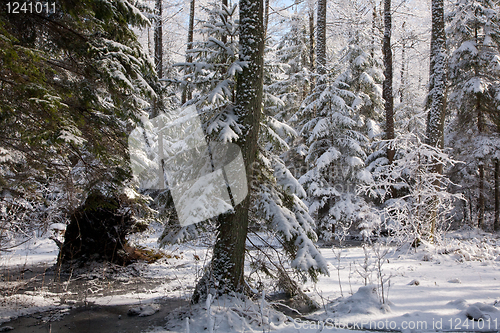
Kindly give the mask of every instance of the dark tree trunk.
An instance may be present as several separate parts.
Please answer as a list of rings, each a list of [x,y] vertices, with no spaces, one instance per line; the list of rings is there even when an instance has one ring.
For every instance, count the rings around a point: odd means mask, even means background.
[[[312,1],[308,3],[310,7],[309,10],[309,65],[309,69],[311,73],[314,73],[315,69],[315,40],[314,35],[315,31],[314,20],[314,6]],[[314,89],[315,85],[315,81],[314,76],[310,75],[310,91],[312,92]]]
[[[221,40],[224,44],[227,43],[227,36],[225,33],[221,38]],[[228,5],[228,0],[222,0],[222,5],[225,7],[229,6]],[[226,23],[227,21],[227,15],[224,14],[224,19]],[[193,21],[194,19],[194,9],[192,13],[193,17]],[[193,28],[194,30],[194,25]]]
[[[265,0],[264,5],[264,36],[267,37],[268,24],[269,20],[269,10],[270,2],[269,0]]]
[[[426,143],[431,146],[436,147],[443,148],[444,144],[444,123],[446,104],[446,79],[446,43],[444,13],[444,0],[432,0],[432,30],[431,39],[430,64],[429,93],[427,99],[427,107],[428,111],[426,129]],[[430,226],[430,239],[434,242],[437,220],[438,201],[436,196],[429,205],[428,214],[428,218]],[[443,170],[442,164],[432,161],[433,165],[430,171],[442,174]],[[439,180],[434,185],[439,188]]]
[[[191,0],[190,3],[190,15],[189,19],[188,38],[187,44],[186,61],[187,63],[191,63],[193,59],[192,54],[188,51],[192,50],[193,45],[194,33],[194,28],[195,6],[195,0]],[[192,97],[192,92],[190,87],[186,86],[183,91],[181,99],[182,104],[184,104],[188,99],[189,101]],[[227,6],[227,2],[226,0],[226,4]]]
[[[316,61],[317,65],[317,70],[319,74],[326,74],[326,14],[327,0],[318,0],[317,17],[317,25],[316,29],[317,33],[316,53],[317,57]]]
[[[309,10],[309,60],[310,68],[309,68],[311,72],[314,72],[315,66],[315,41],[314,34],[315,30],[314,21],[314,8],[312,4],[311,3]]]
[[[155,68],[159,79],[163,78],[163,39],[162,28],[163,24],[162,17],[162,0],[156,0],[155,9],[155,13],[156,17],[155,19],[154,42],[154,46],[155,54],[154,58],[155,62]],[[165,182],[163,164],[163,135],[160,131],[158,138],[158,141],[160,145],[159,153],[160,153],[158,173],[159,185],[159,189],[164,189]],[[158,98],[154,98],[152,105],[153,106],[152,111],[151,118],[158,116],[161,112],[162,98],[160,97]],[[161,119],[160,121],[159,127],[162,127]]]
[[[258,138],[263,92],[263,59],[264,51],[263,0],[240,0],[240,59],[248,60],[248,65],[238,77],[235,107],[234,111],[241,121],[243,128],[237,143],[240,147],[244,158],[247,175],[248,194],[244,201],[235,207],[235,213],[222,215],[219,218],[218,232],[210,269],[199,282],[191,300],[196,303],[206,298],[207,292],[213,292],[220,294],[235,291],[241,293],[244,289],[244,268],[245,250],[250,204],[251,186],[253,175],[253,166],[258,150]]]
[[[485,208],[484,187],[484,165],[482,164],[480,165],[479,166],[479,187],[478,208],[478,227],[482,229],[485,229],[485,223],[484,218]]]
[[[495,183],[494,188],[495,206],[495,210],[494,229],[495,233],[500,231],[500,164],[498,159],[496,159],[494,163],[494,173]]]
[[[376,38],[376,30],[377,18],[377,14],[376,1],[372,0],[372,21],[371,34],[372,32],[371,41],[371,47],[370,54],[372,58],[375,56]]]
[[[479,160],[479,185],[478,208],[478,222],[477,227],[484,229],[485,227],[484,215],[485,209],[484,186],[484,160]],[[478,133],[480,137],[484,131],[484,121],[482,112],[481,107],[481,99],[479,93],[476,98],[476,107],[478,126]]]
[[[154,51],[155,66],[157,74],[160,79],[163,77],[163,54],[162,31],[162,0],[156,0],[155,11],[156,18],[155,20],[154,41],[154,45],[155,53]]]
[[[444,140],[444,122],[446,103],[446,47],[445,25],[444,16],[444,0],[432,0],[432,26],[430,62],[430,73],[429,92],[427,102],[428,114],[426,128],[426,143],[434,147],[438,147],[443,148]],[[442,166],[437,164],[433,167],[437,172],[442,173]]]
[[[474,202],[470,192],[469,190],[468,203],[469,201],[469,222],[471,227],[474,226],[474,222],[473,207],[473,202]]]
[[[391,0],[384,0],[384,26],[383,49],[384,64],[385,68],[384,73],[385,78],[383,84],[383,98],[385,102],[386,133],[386,139],[390,140],[394,139],[394,127],[393,104],[393,64],[391,44],[392,23],[391,8]],[[392,147],[387,149],[387,156],[390,164],[394,159],[395,151]]]
[[[400,80],[401,82],[399,91],[400,103],[403,103],[404,97],[404,91],[406,82],[405,78],[406,74],[406,41],[403,37],[401,49],[401,63]],[[403,22],[402,26],[402,30],[404,31],[406,23],[407,22]]]
[[[148,53],[150,57],[154,59],[154,47],[152,43],[151,36],[151,27],[149,27],[147,28],[148,38]]]

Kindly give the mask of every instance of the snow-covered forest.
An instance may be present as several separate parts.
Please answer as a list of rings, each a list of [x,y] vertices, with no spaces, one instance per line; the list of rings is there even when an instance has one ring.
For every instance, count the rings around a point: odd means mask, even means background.
[[[500,2],[487,0],[209,0],[59,0],[47,1],[3,1],[0,13],[0,253],[0,331],[18,330],[35,325],[59,332],[73,331],[174,332],[316,332],[332,330],[426,332],[444,331],[497,332],[500,328],[500,185]],[[105,312],[105,323],[79,324],[78,313]]]

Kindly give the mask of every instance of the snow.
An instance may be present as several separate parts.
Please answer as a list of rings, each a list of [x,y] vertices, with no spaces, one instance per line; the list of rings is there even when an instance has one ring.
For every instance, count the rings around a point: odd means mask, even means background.
[[[36,313],[48,311],[57,308],[67,308],[67,306],[60,306],[60,296],[47,292],[41,292],[37,293],[33,292],[22,295],[17,294],[10,296],[4,296],[0,305],[0,325],[22,316],[27,316]]]
[[[317,285],[309,284],[304,287],[314,299],[325,306],[317,312],[294,319],[281,315],[270,308],[268,304],[259,300],[252,303],[232,298],[223,298],[216,301],[217,305],[212,304],[210,314],[205,306],[198,306],[185,314],[189,319],[190,331],[199,332],[208,330],[207,324],[212,322],[214,332],[274,332],[283,333],[336,331],[341,332],[363,331],[363,329],[376,329],[382,332],[388,331],[394,328],[403,332],[432,332],[455,329],[459,331],[470,330],[474,324],[474,331],[498,331],[500,287],[498,283],[500,264],[492,260],[462,261],[454,253],[440,254],[447,245],[429,248],[391,250],[383,267],[384,274],[390,277],[390,283],[386,281],[388,289],[388,304],[382,304],[379,299],[379,289],[376,284],[363,285],[361,276],[355,272],[354,267],[362,262],[364,255],[362,248],[357,247],[344,249],[342,253],[342,266],[338,272],[344,291],[350,290],[351,295],[340,297],[337,273],[331,277],[321,276]],[[182,320],[170,321],[167,331],[159,328],[154,332],[185,332],[186,322]],[[336,262],[335,253],[330,249],[320,249],[332,269]],[[460,276],[462,283],[458,285],[448,282],[450,277]],[[422,261],[420,252],[431,254],[433,258],[429,261]],[[465,240],[470,243],[481,244],[479,237]],[[458,238],[451,238],[447,241],[458,241]],[[244,316],[240,311],[243,307],[246,311]],[[264,319],[260,314],[262,310],[265,314]],[[454,237],[464,236],[455,233]],[[377,272],[372,272],[375,279]],[[479,319],[474,321],[467,317]]]
[[[11,150],[3,148],[5,147],[0,147],[0,163],[13,162],[19,161],[22,157],[22,155],[18,152]]]
[[[469,53],[473,56],[476,56],[478,53],[477,46],[476,48],[476,43],[472,41],[466,41],[461,44],[461,46],[455,51],[458,53]]]
[[[149,305],[144,305],[136,307],[129,309],[128,314],[130,316],[140,316],[138,317],[150,316],[154,314],[160,310],[160,305],[158,304],[147,304]]]
[[[360,287],[357,292],[343,300],[339,304],[334,307],[333,311],[339,313],[343,313],[347,314],[351,313],[360,314],[381,314],[385,313],[389,311],[388,307],[384,307],[380,302],[378,298],[377,291],[377,287],[372,284]]]
[[[0,256],[0,267],[6,269],[23,266],[34,265],[48,266],[55,264],[58,252],[57,244],[52,240],[46,237],[40,238],[35,236],[19,246],[15,248],[10,252],[4,253]],[[63,226],[60,224],[54,224],[51,229],[56,229]],[[15,240],[14,243],[20,243],[25,240]]]
[[[470,93],[472,93],[476,94],[481,93],[481,94],[488,90],[490,83],[486,81],[479,77],[473,77],[464,83],[464,90]]]
[[[332,162],[338,159],[341,155],[341,153],[334,147],[330,147],[327,151],[320,156],[316,162],[318,170],[319,169],[320,170],[326,167],[329,167]]]
[[[82,133],[79,129],[73,126],[70,127],[66,129],[62,129],[60,133],[60,138],[66,142],[68,143],[72,143],[76,145],[80,145],[84,144],[87,140],[81,137]]]
[[[383,332],[393,328],[405,332],[434,332],[453,329],[459,331],[470,330],[474,324],[474,331],[497,331],[500,319],[500,261],[496,260],[500,254],[500,240],[477,230],[450,233],[437,245],[425,244],[416,249],[406,246],[398,248],[390,247],[379,247],[389,252],[382,258],[383,264],[380,272],[385,278],[384,284],[386,299],[386,305],[380,301],[379,273],[376,268],[375,247],[353,247],[334,249],[321,247],[320,251],[332,276],[321,275],[317,283],[307,282],[303,288],[310,297],[323,307],[316,312],[294,319],[272,309],[270,301],[264,299],[261,294],[256,301],[231,297],[221,297],[202,304],[179,309],[170,315],[167,327],[157,327],[151,332],[173,332],[184,333],[188,324],[190,332],[261,332],[270,330],[279,333],[318,332],[322,324],[325,332],[331,330],[335,324],[338,332],[359,331],[375,327]],[[162,283],[148,291],[130,290],[121,295],[103,296],[97,292],[88,296],[88,302],[103,305],[135,304],[131,314],[142,316],[154,314],[159,308],[158,299],[167,295],[188,298],[200,274],[200,270],[210,257],[209,250],[199,242],[167,246],[166,252],[172,254],[171,258],[151,264],[137,263],[126,269],[142,273],[145,277],[161,279]],[[42,290],[4,296],[0,309],[0,323],[17,317],[51,309],[68,307],[60,303],[61,295]],[[50,265],[54,263],[57,255],[57,248],[52,240],[37,237],[1,257],[2,267],[7,268],[27,264]],[[159,231],[134,241],[156,248]],[[362,265],[366,257],[368,263],[366,273],[368,285],[364,285]],[[426,325],[427,329],[410,329],[411,325]],[[122,272],[121,279],[126,282],[128,276]],[[59,229],[60,225],[54,225],[53,229]]]

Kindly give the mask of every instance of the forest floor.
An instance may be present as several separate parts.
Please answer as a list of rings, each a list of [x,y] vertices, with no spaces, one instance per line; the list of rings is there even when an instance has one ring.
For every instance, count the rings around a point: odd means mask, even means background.
[[[417,248],[362,247],[352,243],[349,247],[325,247],[320,250],[329,264],[330,276],[321,276],[316,284],[308,282],[303,287],[305,293],[318,303],[320,309],[312,313],[303,313],[290,317],[275,310],[269,298],[252,302],[226,298],[195,306],[189,305],[189,299],[202,268],[210,259],[210,252],[201,241],[165,247],[163,258],[154,263],[135,263],[126,267],[109,264],[90,264],[85,267],[62,273],[56,267],[57,248],[54,242],[46,237],[35,238],[10,252],[0,257],[0,332],[5,327],[11,327],[16,332],[194,332],[265,332],[272,331],[281,333],[345,331],[454,332],[498,332],[500,328],[500,239],[496,236],[476,231],[449,233],[440,246],[425,244]],[[143,245],[157,248],[158,230],[135,241]],[[385,303],[380,302],[382,277]]]

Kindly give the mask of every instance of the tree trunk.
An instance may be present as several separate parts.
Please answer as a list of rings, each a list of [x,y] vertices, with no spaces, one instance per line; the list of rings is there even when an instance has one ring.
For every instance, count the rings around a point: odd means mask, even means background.
[[[317,72],[320,74],[326,74],[326,14],[327,0],[318,0],[317,17],[317,42],[316,46],[317,64]]]
[[[245,250],[250,204],[251,186],[253,175],[253,166],[258,150],[258,138],[263,92],[263,63],[264,49],[263,0],[240,0],[240,59],[248,60],[248,66],[244,67],[242,73],[238,76],[236,98],[234,111],[243,126],[242,133],[237,142],[241,149],[245,164],[247,178],[248,194],[244,201],[235,207],[234,213],[221,215],[219,219],[218,232],[210,269],[198,283],[192,298],[193,303],[199,302],[206,298],[207,294],[213,292],[219,294],[231,292],[242,292],[244,288],[244,268]]]
[[[159,79],[163,78],[163,58],[162,25],[163,25],[162,18],[162,0],[156,0],[155,9],[155,13],[156,17],[155,21],[154,40],[154,51],[155,68]],[[158,179],[159,189],[164,189],[165,183],[163,163],[163,135],[161,131],[158,135],[159,150],[158,151],[159,155],[158,164],[159,162],[158,173]],[[159,98],[153,98],[153,102],[152,104],[153,108],[151,118],[158,116],[160,112],[161,107],[160,106],[162,102],[161,97]],[[162,126],[161,121],[161,117],[159,117],[159,128],[163,127]]]
[[[471,191],[469,191],[468,199],[469,205],[469,226],[472,227],[474,226],[473,209],[473,198],[471,196]]]
[[[444,13],[444,0],[432,0],[432,29],[431,40],[430,63],[429,93],[427,99],[427,107],[428,111],[426,129],[426,143],[431,146],[441,148],[444,146],[444,123],[446,103],[446,43]],[[428,213],[430,225],[430,239],[434,242],[436,229],[438,201],[436,196],[430,204]],[[430,172],[443,173],[443,165],[432,160],[433,165]],[[440,185],[438,181],[434,184],[437,190]]]
[[[315,41],[314,34],[315,30],[314,23],[314,9],[313,2],[310,2],[309,15],[309,60],[310,68],[309,68],[311,72],[314,72],[315,66]]]
[[[192,50],[193,45],[194,33],[194,27],[195,5],[195,0],[191,0],[190,3],[190,15],[189,19],[188,38],[187,44],[186,61],[187,63],[191,63],[193,59],[192,54],[188,51]],[[186,101],[191,99],[192,97],[192,92],[190,87],[186,86],[183,91],[181,99],[182,104],[186,103]],[[227,1],[226,4],[227,6]]]
[[[371,47],[370,54],[373,59],[375,55],[376,41],[376,30],[377,16],[377,12],[376,1],[372,0],[372,22],[371,33],[372,33],[371,40]]]
[[[478,222],[477,226],[482,229],[485,229],[484,213],[485,209],[484,186],[484,159],[479,159],[479,185],[478,208]],[[484,121],[481,106],[481,95],[479,92],[476,96],[476,107],[477,117],[478,135],[481,136],[484,131]],[[475,39],[476,45],[479,45],[478,32],[478,28],[479,27],[475,26],[474,31],[475,35]],[[479,70],[477,66],[475,66],[475,76],[478,77],[479,75]],[[478,16],[477,9],[476,10],[476,17]]]
[[[405,78],[406,74],[406,39],[403,37],[401,49],[401,63],[400,80],[401,82],[399,91],[400,103],[403,103],[404,99],[404,91],[406,82]],[[404,31],[406,23],[407,22],[403,22],[402,26],[402,30]]]
[[[225,45],[227,42],[227,35],[225,34],[223,34],[222,38],[221,36],[221,40]],[[228,0],[222,0],[222,3],[223,7],[228,7]],[[227,16],[224,12],[224,22],[227,22]],[[194,21],[194,11],[193,9],[192,15]]]
[[[269,10],[270,2],[269,0],[265,0],[264,5],[264,36],[266,39],[267,35],[268,26],[269,18]]]
[[[500,174],[500,164],[498,159],[496,159],[494,165],[494,173],[495,183],[494,187],[495,207],[494,232],[499,232],[500,230],[500,186],[499,182]]]
[[[485,223],[484,218],[485,208],[484,187],[484,165],[482,164],[480,165],[479,166],[479,187],[478,208],[478,225],[477,223],[478,228],[485,229]]]
[[[477,226],[483,229],[485,228],[484,213],[485,209],[484,186],[484,160],[481,159],[479,162],[479,185],[478,208],[478,222]],[[481,99],[479,93],[476,98],[476,107],[478,123],[478,133],[480,137],[484,131],[484,121],[481,108]]]
[[[159,79],[163,78],[163,54],[162,31],[162,0],[156,0],[155,11],[156,19],[155,19],[154,42],[154,46],[155,52],[154,56],[155,62],[155,68]]]
[[[314,3],[313,1],[309,1],[309,55],[309,69],[311,73],[314,73],[315,69],[315,40],[314,35],[315,31],[314,20]],[[311,75],[310,78],[310,82],[309,84],[311,93],[314,90],[315,86],[315,79],[313,75]]]
[[[148,53],[150,57],[154,59],[154,47],[152,43],[151,36],[151,26],[149,26],[145,29],[147,29],[148,39]]]
[[[384,73],[385,78],[383,84],[383,98],[385,102],[386,133],[386,139],[390,140],[394,139],[394,127],[393,104],[393,64],[391,44],[392,21],[391,8],[391,0],[384,0],[384,26],[383,49],[384,64],[385,68]],[[395,149],[391,147],[387,149],[387,157],[390,164],[394,161]]]
[[[432,0],[432,32],[431,39],[430,68],[429,91],[427,102],[428,114],[426,128],[426,143],[434,147],[443,148],[444,142],[444,122],[446,102],[446,44],[443,0]],[[442,173],[442,165],[436,164],[433,169],[437,172]]]

